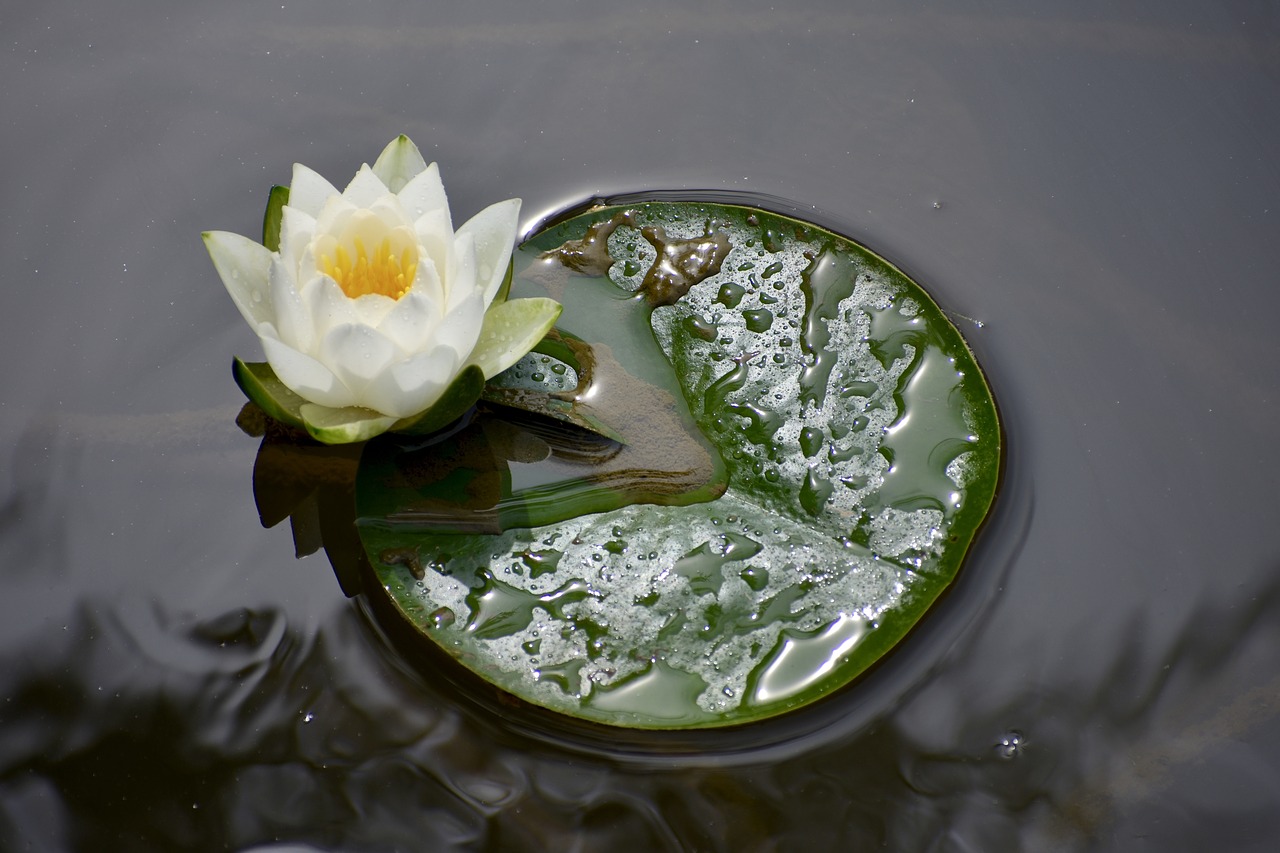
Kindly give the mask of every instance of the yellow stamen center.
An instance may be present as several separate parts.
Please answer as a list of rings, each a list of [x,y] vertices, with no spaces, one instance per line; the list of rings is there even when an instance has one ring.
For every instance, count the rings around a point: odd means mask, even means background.
[[[417,252],[412,248],[406,248],[398,255],[392,250],[390,238],[384,238],[372,252],[368,252],[362,240],[358,237],[353,240],[352,251],[340,245],[335,248],[335,258],[325,254],[321,256],[321,270],[336,281],[346,295],[351,298],[376,293],[398,300],[407,293],[414,281],[417,263]]]

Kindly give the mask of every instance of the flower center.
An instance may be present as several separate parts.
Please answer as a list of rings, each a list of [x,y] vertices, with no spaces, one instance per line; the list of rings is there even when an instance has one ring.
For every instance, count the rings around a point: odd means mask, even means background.
[[[347,296],[353,299],[369,294],[379,294],[398,300],[409,290],[414,281],[417,263],[417,251],[409,246],[398,254],[393,251],[389,237],[380,241],[372,251],[367,250],[362,238],[355,237],[350,249],[338,244],[333,255],[323,254],[320,259],[323,272],[333,278]]]

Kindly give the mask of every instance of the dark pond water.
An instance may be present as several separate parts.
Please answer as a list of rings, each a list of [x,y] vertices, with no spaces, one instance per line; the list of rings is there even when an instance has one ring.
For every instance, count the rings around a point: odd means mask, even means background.
[[[1280,25],[1270,2],[1020,3],[646,3],[475,3],[437,11],[417,3],[30,3],[0,11],[0,255],[6,304],[0,322],[0,849],[538,849],[1271,850],[1280,820],[1280,545],[1274,537],[1280,403],[1276,247],[1280,232]],[[232,354],[257,357],[257,344],[220,285],[198,237],[207,228],[255,233],[267,189],[300,160],[340,182],[402,131],[441,164],[457,218],[504,197],[523,197],[526,223],[592,196],[653,189],[740,191],[797,202],[801,214],[851,234],[899,263],[951,310],[989,374],[1008,428],[1008,472],[996,514],[954,590],[891,658],[851,689],[805,712],[741,731],[643,740],[561,727],[409,665],[381,638],[360,599],[346,599],[322,554],[296,561],[288,528],[261,529],[249,485],[257,445],[232,423],[242,400],[229,375]]]

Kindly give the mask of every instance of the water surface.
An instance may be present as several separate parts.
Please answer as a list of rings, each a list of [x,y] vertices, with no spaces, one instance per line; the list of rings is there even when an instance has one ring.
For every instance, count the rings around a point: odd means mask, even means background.
[[[7,309],[0,313],[0,696],[0,848],[247,849],[285,843],[324,849],[852,849],[1270,850],[1280,789],[1280,550],[1272,533],[1280,363],[1275,346],[1280,34],[1269,4],[1142,3],[1118,10],[1047,3],[880,4],[712,2],[701,7],[491,3],[428,13],[418,4],[80,4],[54,1],[1,13],[0,253]],[[799,204],[799,215],[851,234],[900,265],[951,311],[990,376],[1008,431],[1008,473],[996,514],[956,587],[893,656],[852,688],[803,714],[737,732],[665,739],[614,737],[513,710],[446,671],[411,666],[378,633],[360,600],[346,599],[322,555],[296,560],[287,528],[261,529],[249,487],[257,444],[236,430],[231,355],[257,358],[256,342],[219,284],[197,235],[210,228],[256,233],[267,190],[299,159],[340,182],[402,131],[440,163],[458,221],[498,199],[522,196],[527,223],[591,196],[657,189],[741,190]]]

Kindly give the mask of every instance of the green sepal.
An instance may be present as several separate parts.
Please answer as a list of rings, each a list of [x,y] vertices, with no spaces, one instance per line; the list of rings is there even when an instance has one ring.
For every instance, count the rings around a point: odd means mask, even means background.
[[[322,443],[332,445],[349,444],[368,440],[384,433],[395,423],[396,419],[362,407],[331,408],[304,402],[300,409],[305,429],[311,437]]]
[[[462,370],[435,404],[420,414],[399,420],[361,407],[330,408],[310,403],[292,391],[279,380],[268,363],[247,363],[235,357],[232,373],[242,392],[268,416],[281,423],[304,430],[314,439],[324,444],[344,444],[367,440],[388,431],[417,435],[433,432],[449,424],[465,413],[479,400],[485,382],[482,369],[473,364]]]
[[[422,435],[437,431],[463,415],[479,400],[484,389],[485,381],[483,370],[478,365],[468,365],[456,377],[433,406],[420,414],[396,421],[389,430],[393,432],[414,435]]]
[[[290,188],[286,186],[276,185],[271,188],[263,222],[263,244],[268,250],[275,252],[279,250],[280,236],[282,221],[282,209],[288,203]]]
[[[277,377],[268,363],[246,363],[236,357],[233,364],[233,376],[241,391],[268,416],[284,424],[302,429],[307,429],[300,409],[307,401],[284,385]]]

